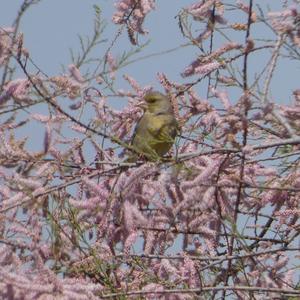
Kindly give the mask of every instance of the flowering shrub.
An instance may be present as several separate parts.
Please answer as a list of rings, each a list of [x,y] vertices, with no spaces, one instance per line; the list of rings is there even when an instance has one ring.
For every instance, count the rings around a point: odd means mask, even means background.
[[[223,1],[219,0],[197,1],[178,12],[179,30],[187,43],[199,51],[195,57],[180,57],[187,63],[180,82],[171,81],[171,75],[159,72],[156,79],[172,101],[181,131],[172,150],[162,161],[128,163],[125,159],[131,149],[130,140],[135,125],[142,114],[140,103],[152,86],[143,86],[128,74],[122,74],[129,86],[128,90],[115,88],[123,65],[133,53],[118,59],[111,51],[126,27],[131,41],[138,48],[137,36],[147,34],[142,26],[154,7],[156,1],[117,1],[113,21],[119,28],[97,66],[90,63],[91,71],[85,74],[82,65],[89,62],[90,50],[97,46],[102,34],[101,11],[95,6],[95,33],[65,73],[51,77],[30,68],[38,68],[24,45],[23,36],[16,28],[0,28],[0,69],[2,73],[0,85],[0,175],[0,296],[5,299],[119,299],[123,298],[168,299],[284,299],[296,299],[300,294],[299,286],[300,142],[300,87],[286,91],[286,99],[278,102],[272,91],[274,75],[282,58],[299,61],[300,15],[299,1],[282,1],[282,10],[268,12],[255,1]],[[44,140],[38,140],[29,127],[43,128]],[[256,33],[265,25],[271,34],[263,40]],[[117,108],[109,103],[113,96],[127,103]],[[259,63],[249,62],[254,56],[258,61],[261,54],[268,57]],[[23,2],[23,12],[37,1]],[[237,14],[242,21],[238,23],[231,13]],[[294,98],[289,104],[288,97]]]

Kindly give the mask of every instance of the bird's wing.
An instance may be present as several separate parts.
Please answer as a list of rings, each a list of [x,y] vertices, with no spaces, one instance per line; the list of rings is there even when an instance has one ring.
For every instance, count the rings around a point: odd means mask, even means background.
[[[145,115],[141,116],[136,124],[132,135],[131,138],[130,144],[132,145],[134,142],[134,140],[137,134],[138,130],[140,126],[139,126],[144,116]]]
[[[167,142],[173,142],[175,137],[176,137],[178,130],[178,125],[176,120],[173,115],[169,114],[159,114],[154,117],[156,122],[152,122],[148,129],[151,135],[156,138],[162,141]]]
[[[170,148],[174,142],[174,138],[176,137],[177,133],[178,126],[176,120],[173,115],[168,113],[162,114],[154,114],[146,112],[142,117],[136,126],[132,139],[132,144],[135,149],[142,154],[151,157],[155,160],[164,155]]]

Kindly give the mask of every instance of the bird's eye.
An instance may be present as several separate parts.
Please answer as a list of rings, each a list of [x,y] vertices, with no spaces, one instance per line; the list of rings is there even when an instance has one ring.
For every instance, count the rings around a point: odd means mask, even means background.
[[[152,97],[146,100],[150,103],[152,103],[156,102],[157,99],[154,97]]]

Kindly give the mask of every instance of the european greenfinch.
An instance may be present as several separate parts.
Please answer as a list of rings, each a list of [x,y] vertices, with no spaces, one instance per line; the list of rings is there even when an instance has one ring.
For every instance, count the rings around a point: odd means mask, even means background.
[[[145,110],[143,115],[137,124],[133,135],[131,144],[136,152],[126,161],[135,162],[140,157],[145,157],[147,160],[154,161],[160,160],[170,149],[174,143],[174,140],[179,130],[179,127],[174,114],[172,104],[168,97],[158,92],[154,91],[146,94],[144,98],[145,102]]]

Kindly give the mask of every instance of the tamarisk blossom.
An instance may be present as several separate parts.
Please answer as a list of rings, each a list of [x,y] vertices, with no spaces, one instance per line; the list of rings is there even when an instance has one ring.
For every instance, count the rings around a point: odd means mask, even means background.
[[[50,269],[40,266],[40,262],[31,263],[38,266],[33,270],[29,270],[25,268],[20,268],[17,261],[11,253],[12,252],[10,248],[4,246],[0,254],[1,255],[0,260],[0,289],[2,298],[9,299],[53,299],[54,296],[60,299],[96,299],[94,293],[100,293],[104,286],[98,283],[92,283],[88,280],[75,278],[64,278],[58,279]]]
[[[211,86],[210,87],[210,91],[215,97],[219,98],[223,105],[226,110],[230,109],[231,106],[227,91],[223,90],[224,91],[220,91]]]
[[[221,75],[218,77],[218,81],[226,85],[234,85],[236,84],[236,80],[232,77],[230,77]]]
[[[121,174],[120,179],[117,185],[116,186],[116,190],[122,192],[120,193],[124,193],[126,192],[128,197],[128,194],[132,194],[137,191],[133,190],[139,185],[141,180],[143,178],[152,174],[157,170],[156,166],[150,163],[146,163],[148,164],[144,164],[139,167],[135,169],[129,174],[125,174],[125,173]]]
[[[218,49],[214,51],[208,55],[200,58],[202,63],[206,63],[210,62],[215,59],[217,59],[222,55],[227,52],[233,50],[241,49],[242,47],[242,45],[238,43],[234,42],[230,42],[225,44]]]
[[[294,91],[293,92],[295,103],[295,105],[298,109],[300,106],[300,89],[298,89]]]
[[[206,243],[206,247],[210,252],[215,250],[217,246],[216,243],[216,238],[218,234],[218,232],[212,228],[209,228],[215,223],[216,217],[213,215],[204,213],[203,215],[199,216],[190,222],[189,227],[192,230],[194,230],[198,232],[200,236],[204,239]]]
[[[5,63],[12,53],[12,39],[10,36],[13,32],[14,34],[15,29],[11,27],[7,28],[0,28],[0,66],[4,64],[6,64]]]
[[[208,28],[214,23],[226,24],[227,20],[223,18],[224,10],[224,6],[220,0],[210,0],[206,1],[200,1],[197,3],[191,5],[185,9],[185,11],[193,16],[194,20],[202,20],[206,18],[208,18],[211,22],[211,23],[208,27]]]
[[[19,141],[17,142],[11,139],[7,139],[5,135],[1,133],[0,138],[0,153],[2,160],[4,157],[6,162],[7,162],[15,160],[16,158],[21,159],[27,159],[32,156],[30,156],[29,152],[23,149],[22,145]]]
[[[104,120],[108,118],[108,114],[111,116],[110,121],[113,120],[111,128],[114,135],[121,139],[122,139],[131,132],[134,124],[138,121],[142,114],[142,110],[139,104],[144,101],[142,99],[144,96],[151,88],[151,86],[141,87],[137,81],[126,73],[123,77],[130,85],[137,94],[130,92],[126,92],[122,90],[118,90],[118,94],[121,96],[128,96],[128,105],[120,111],[110,109],[108,112],[108,108],[102,111],[97,108],[97,112],[100,114],[105,114]]]
[[[281,18],[296,17],[298,15],[297,8],[294,6],[292,6],[282,11],[278,12],[269,12],[268,15],[271,18]]]
[[[193,39],[196,41],[201,42],[210,37],[213,31],[213,27],[215,23],[226,24],[227,20],[223,17],[224,11],[224,6],[221,1],[217,0],[209,0],[207,1],[200,1],[185,8],[184,11],[188,14],[192,15],[194,20],[199,21],[203,21],[207,23],[206,27],[197,37]]]
[[[117,11],[113,16],[112,19],[115,24],[127,24],[129,29],[132,31],[137,32],[141,34],[146,34],[147,32],[142,27],[145,18],[148,13],[155,8],[155,0],[143,0],[139,1],[133,0],[121,0],[115,4]]]
[[[292,128],[298,130],[300,125],[300,106],[295,105],[293,106],[278,105],[279,108],[282,114],[288,121]]]
[[[199,185],[204,184],[208,184],[216,173],[221,163],[221,161],[220,157],[216,157],[213,159],[208,158],[210,157],[202,157],[202,159],[205,165],[205,167],[203,167],[203,171],[192,180],[190,181],[186,181],[181,184],[181,187],[183,191],[188,191],[186,190],[191,189],[191,194],[193,188],[198,186]]]
[[[164,291],[164,286],[156,283],[150,283],[146,285],[141,290],[150,294],[147,294],[147,299],[156,299],[161,296],[163,296],[158,293]],[[153,294],[152,294],[148,292],[153,292]]]
[[[124,252],[127,256],[128,255],[130,254],[130,250],[133,245],[134,245],[136,241],[139,236],[139,235],[138,231],[135,231],[135,230],[131,232],[127,237],[124,243]]]
[[[178,267],[173,265],[176,262],[166,259],[162,259],[160,264],[159,264],[157,272],[158,276],[164,279],[166,279],[172,276],[172,278],[176,279],[180,279],[180,277]]]
[[[198,206],[203,211],[204,211],[214,206],[215,202],[215,197],[214,197],[216,190],[217,189],[213,186],[211,187],[209,187],[203,194],[202,199]]]
[[[12,178],[17,187],[18,187],[21,191],[22,187],[26,187],[27,190],[32,190],[37,189],[41,187],[43,183],[39,180],[38,179],[33,177],[32,179],[27,176],[22,176],[16,172],[17,173],[14,173]]]
[[[106,56],[106,61],[110,69],[109,73],[111,78],[111,79],[115,79],[115,72],[117,69],[117,62],[113,56],[111,52],[108,52]]]
[[[197,3],[191,5],[186,9],[188,13],[190,13],[194,18],[207,17],[208,15],[208,14],[212,8],[212,6],[218,1],[216,0],[209,0],[207,1],[200,1]]]
[[[85,81],[85,80],[81,74],[78,68],[73,64],[72,64],[68,66],[68,69],[70,73],[71,77],[79,83],[84,83]]]
[[[184,252],[183,257],[184,258],[182,267],[180,269],[182,277],[183,279],[184,277],[187,281],[188,286],[191,288],[195,288],[200,285],[200,280],[198,275],[197,268],[194,261],[192,260],[191,260]]]
[[[204,76],[220,68],[221,66],[221,64],[220,63],[216,61],[205,64],[201,64],[199,60],[195,60],[197,61],[192,62],[192,64],[185,69],[181,75],[183,76],[181,77],[186,77],[191,76],[196,74],[200,74]]]
[[[221,163],[221,159],[219,157],[215,157],[215,159],[211,159],[207,157],[201,157],[200,159],[202,162],[202,172],[191,180],[184,181],[181,185],[181,190],[184,196],[184,200],[179,203],[174,210],[174,214],[181,214],[181,212],[189,208],[205,210],[214,206],[215,202],[213,193],[215,189],[210,189],[209,185],[212,184],[213,179],[216,174]],[[205,227],[205,229],[201,230],[205,238],[209,235],[209,239],[215,240],[214,239],[216,235],[213,229],[209,234],[208,232],[209,229]],[[197,218],[193,220],[190,224],[195,223],[196,227],[200,230],[199,224],[204,225],[203,220],[203,214],[199,219]],[[209,246],[212,250],[214,248],[214,244],[210,244]],[[207,221],[207,225],[212,221],[211,217]],[[198,161],[198,168],[200,168]]]
[[[299,17],[299,13],[296,6],[294,5],[293,5],[280,12],[269,12],[268,15],[271,20],[271,23],[274,29],[280,34],[287,33],[290,38],[294,44],[300,47],[300,36]]]
[[[232,50],[237,49],[241,49],[242,45],[232,42],[233,43],[228,43],[224,45],[210,54],[209,55],[200,57],[194,61],[185,69],[181,75],[184,77],[187,77],[196,74],[206,75],[218,69],[224,65],[216,60],[225,53]]]
[[[245,4],[243,1],[239,0],[236,1],[237,7],[238,7],[247,14],[249,14],[250,10],[250,9],[249,5]],[[251,16],[251,20],[252,22],[256,22],[257,18],[255,11],[252,11]]]
[[[144,87],[144,88],[140,86],[136,80],[132,77],[126,74],[124,74],[123,77],[130,85],[140,98],[144,97],[147,92],[152,88],[149,86]]]
[[[112,126],[112,130],[115,135],[119,138],[121,139],[123,138],[130,133],[132,128],[133,128],[134,123],[140,118],[141,114],[141,110],[140,108],[136,106],[130,105],[121,111],[117,112],[118,111],[114,111],[111,113],[114,119],[114,122]]]
[[[280,216],[285,218],[296,215],[300,215],[300,210],[299,208],[295,208],[293,209],[288,209],[278,212],[275,213],[276,216]]]
[[[124,229],[128,231],[129,232],[131,232],[136,229],[137,226],[147,226],[148,224],[147,220],[143,215],[139,209],[134,205],[130,203],[128,202],[130,201],[125,201],[124,206],[123,204],[124,216]]]
[[[56,85],[56,86],[60,91],[60,92],[65,94],[72,100],[80,96],[81,91],[83,86],[84,85],[71,77],[64,75],[61,76],[57,76],[50,78],[50,81]]]
[[[25,197],[27,196],[22,192],[19,192],[14,195],[11,195],[13,196],[6,198],[8,199],[3,199],[1,202],[1,208],[5,209],[5,208],[13,206],[17,206],[24,201],[28,201],[29,199],[29,197]]]
[[[28,100],[28,95],[30,88],[30,83],[28,79],[16,79],[9,82],[8,82],[6,86],[4,86],[4,92],[0,97],[0,105],[3,104],[11,98],[13,98],[17,101],[24,101]]]
[[[85,82],[86,82],[85,78],[82,76],[78,68],[73,64],[72,64],[68,66],[69,74],[70,75],[66,75],[56,76],[50,78],[50,82],[56,85],[56,87],[60,90],[56,92],[58,92],[66,95],[72,100],[80,96],[82,91],[86,86]],[[72,109],[76,109],[76,105],[75,104],[72,108]]]

